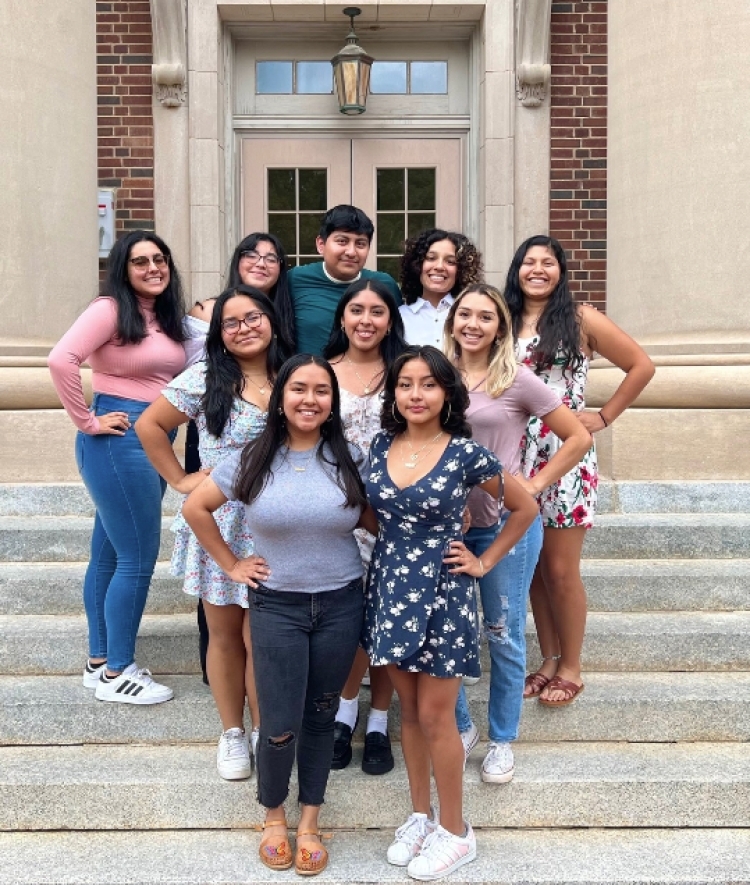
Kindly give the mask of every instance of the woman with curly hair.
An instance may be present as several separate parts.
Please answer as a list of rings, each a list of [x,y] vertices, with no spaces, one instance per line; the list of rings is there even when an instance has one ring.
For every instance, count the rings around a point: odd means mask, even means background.
[[[650,358],[637,343],[597,309],[575,303],[569,290],[566,256],[558,241],[543,234],[523,241],[512,260],[507,276],[505,296],[512,319],[517,357],[558,394],[592,435],[610,425],[637,397],[653,376],[654,368]],[[530,596],[542,657],[540,669],[526,678],[525,697],[538,697],[543,706],[560,707],[572,703],[583,690],[580,658],[586,624],[586,596],[580,573],[580,560],[586,532],[593,524],[598,478],[596,456],[593,445],[574,468],[538,494],[538,478],[563,443],[539,417],[531,417],[523,441],[523,476],[518,479],[538,499],[545,531],[540,559],[531,586]],[[585,412],[584,392],[589,364],[595,350],[626,373],[620,385],[599,412]]]
[[[404,304],[400,308],[405,330],[405,338],[409,344],[441,347],[444,323],[455,296],[467,286],[481,282],[483,274],[480,253],[467,237],[461,234],[440,229],[430,229],[407,241],[401,261],[401,271],[400,282]]]

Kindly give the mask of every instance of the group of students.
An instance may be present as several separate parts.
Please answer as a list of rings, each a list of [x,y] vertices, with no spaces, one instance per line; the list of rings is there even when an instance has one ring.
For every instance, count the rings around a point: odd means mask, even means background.
[[[371,700],[361,767],[371,775],[393,769],[387,716],[394,687],[401,706],[401,741],[413,808],[388,850],[388,860],[419,880],[439,879],[476,857],[476,840],[462,810],[463,768],[479,737],[461,681],[479,677],[479,635],[485,635],[490,656],[489,743],[480,774],[487,784],[510,781],[523,697],[553,707],[566,706],[584,690],[579,665],[587,612],[579,561],[586,529],[592,526],[598,478],[591,436],[613,422],[647,384],[654,370],[645,352],[600,312],[572,301],[565,254],[554,238],[535,236],[518,247],[502,293],[482,281],[481,255],[464,235],[431,229],[406,242],[399,288],[390,276],[364,269],[374,226],[360,209],[339,205],[325,215],[316,244],[323,261],[290,269],[281,243],[269,233],[251,234],[234,250],[227,290],[184,316],[179,276],[166,243],[151,232],[129,233],[113,247],[102,291],[51,352],[49,365],[62,402],[79,430],[75,447],[80,472],[97,508],[84,592],[90,647],[82,681],[100,700],[153,705],[174,695],[135,662],[135,641],[159,547],[164,483],[188,495],[176,520],[172,570],[202,603],[208,627],[207,675],[223,727],[217,754],[218,773],[229,780],[248,777],[256,761],[258,798],[266,813],[259,854],[266,867],[314,876],[329,863],[318,825],[330,770],[350,764],[362,677],[369,665]],[[623,369],[626,377],[600,412],[583,412],[588,363],[595,350]],[[197,428],[200,470],[185,470],[171,449],[176,429],[191,420]],[[543,659],[538,670],[526,676],[525,623],[529,590]],[[293,851],[284,811],[294,761],[298,772],[300,815]],[[88,409],[79,369],[85,360],[93,371],[94,402]],[[440,809],[430,807],[430,772],[435,779]],[[253,726],[249,736],[244,727],[246,698]],[[475,584],[483,604],[480,629]]]

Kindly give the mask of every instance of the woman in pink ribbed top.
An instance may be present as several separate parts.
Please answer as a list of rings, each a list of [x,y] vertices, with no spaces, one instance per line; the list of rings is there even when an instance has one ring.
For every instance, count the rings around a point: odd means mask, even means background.
[[[159,549],[161,529],[161,502],[166,486],[148,460],[133,429],[135,420],[185,366],[182,323],[184,308],[180,280],[167,245],[152,232],[135,231],[122,237],[111,250],[102,295],[91,303],[49,354],[49,368],[60,399],[79,431],[76,440],[76,457],[79,471],[96,507],[90,562],[84,579],[83,598],[88,623],[89,655],[83,674],[83,686],[95,689],[96,699],[134,704],[153,704],[172,699],[173,690],[154,681],[148,670],[139,669],[135,662],[135,643]],[[92,368],[94,396],[90,409],[84,398],[80,368],[85,361]]]

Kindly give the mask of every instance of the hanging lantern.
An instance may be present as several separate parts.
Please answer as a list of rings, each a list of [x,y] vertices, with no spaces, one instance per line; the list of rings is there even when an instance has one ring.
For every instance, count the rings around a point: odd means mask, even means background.
[[[365,112],[367,95],[369,90],[370,69],[374,59],[367,54],[359,44],[354,28],[354,18],[362,12],[358,7],[348,7],[343,10],[343,14],[350,17],[351,29],[346,39],[346,45],[331,60],[340,112],[349,115],[357,115]]]

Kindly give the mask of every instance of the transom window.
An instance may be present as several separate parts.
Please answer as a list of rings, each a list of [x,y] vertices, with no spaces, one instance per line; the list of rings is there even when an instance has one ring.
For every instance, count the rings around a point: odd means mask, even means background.
[[[371,94],[448,94],[448,63],[444,61],[375,61],[371,69],[370,90]],[[332,94],[334,89],[331,61],[290,61],[256,61],[256,94]]]
[[[375,61],[371,69],[370,90],[372,94],[447,94],[448,90],[447,74],[449,69],[446,61]]]

